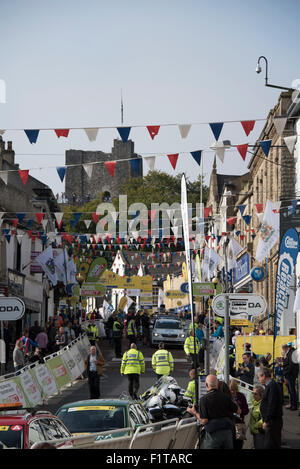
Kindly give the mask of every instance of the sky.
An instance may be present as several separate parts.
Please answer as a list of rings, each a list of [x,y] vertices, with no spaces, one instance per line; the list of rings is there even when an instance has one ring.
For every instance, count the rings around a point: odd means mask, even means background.
[[[114,139],[119,137],[116,127],[121,125],[120,98],[122,88],[124,108],[124,126],[139,126],[131,130],[130,137],[135,143],[135,152],[143,156],[157,155],[155,169],[166,171],[173,175],[184,172],[191,181],[199,176],[200,168],[190,155],[190,151],[203,150],[203,174],[208,185],[213,162],[214,153],[208,149],[215,141],[208,122],[252,120],[266,118],[270,109],[276,105],[280,91],[264,86],[265,67],[260,75],[254,72],[259,55],[267,56],[269,64],[269,83],[290,87],[300,76],[298,36],[300,4],[297,0],[254,0],[250,1],[154,0],[148,2],[141,0],[82,0],[0,0],[0,79],[6,83],[6,103],[0,103],[0,129],[6,129],[4,140],[11,140],[21,169],[30,169],[30,174],[48,185],[55,194],[65,191],[55,167],[65,165],[65,151],[69,149],[111,151]],[[264,124],[260,120],[248,138],[239,122],[224,124],[220,140],[229,139],[234,145],[255,142]],[[244,174],[251,155],[244,162],[236,149],[226,152],[224,163],[217,161],[217,172],[224,174]],[[73,127],[79,129],[70,131],[68,138],[58,138],[52,129],[41,131],[36,144],[31,144],[22,129],[51,129]],[[99,130],[96,142],[89,142],[83,127],[113,127]],[[162,126],[170,124],[193,124],[187,138],[182,140],[177,126]],[[159,134],[152,141],[145,125],[162,125]],[[175,172],[165,154],[180,153]],[[149,169],[144,161],[144,174]]]

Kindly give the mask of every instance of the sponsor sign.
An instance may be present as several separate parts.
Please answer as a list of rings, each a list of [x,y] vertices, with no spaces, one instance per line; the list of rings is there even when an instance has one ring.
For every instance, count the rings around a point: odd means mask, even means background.
[[[295,266],[298,254],[300,249],[298,232],[293,228],[289,228],[283,236],[280,245],[277,273],[276,293],[275,314],[275,325],[274,336],[276,337],[280,324],[281,317],[286,308],[288,290],[292,280],[294,273]]]
[[[7,321],[15,321],[23,317],[23,316],[25,312],[25,305],[23,301],[19,298],[15,297],[0,297],[0,320],[2,321],[6,320]]]
[[[186,293],[184,293],[180,290],[169,290],[165,292],[165,297],[171,299],[177,299],[184,298],[186,295]]]
[[[26,395],[28,403],[29,401],[30,406],[35,406],[40,403],[42,397],[41,394],[40,389],[37,383],[34,378],[29,371],[25,371],[27,372],[21,374],[20,377],[20,382],[24,392]]]
[[[255,268],[251,269],[250,274],[251,278],[257,282],[260,282],[264,280],[265,278],[265,270],[261,267],[253,267]]]
[[[233,283],[234,285],[239,282],[244,278],[249,275],[250,271],[250,261],[249,254],[247,253],[242,256],[236,261],[236,267],[233,268]]]
[[[266,301],[264,297],[260,295],[250,294],[245,294],[228,294],[229,300],[229,314],[232,319],[243,319],[247,316],[247,321],[249,316],[258,316],[264,313],[266,309]],[[222,294],[215,297],[212,304],[212,308],[215,313],[220,316],[225,316],[226,306],[226,295]]]
[[[42,390],[44,398],[56,394],[58,389],[57,388],[54,378],[49,369],[44,364],[40,364],[33,368],[32,372],[34,375]]]

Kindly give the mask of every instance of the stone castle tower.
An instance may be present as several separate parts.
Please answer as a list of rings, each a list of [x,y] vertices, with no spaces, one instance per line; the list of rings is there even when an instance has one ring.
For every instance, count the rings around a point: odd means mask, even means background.
[[[84,203],[97,197],[100,193],[104,193],[111,198],[118,197],[121,186],[127,179],[143,175],[143,161],[140,155],[134,154],[134,142],[129,140],[125,143],[118,139],[115,139],[111,153],[105,153],[101,151],[93,151],[71,150],[66,151],[65,163],[67,166],[65,182],[65,195],[69,202],[72,203],[72,195],[75,193],[78,199]],[[105,161],[116,161],[114,177],[110,175],[105,165]],[[94,165],[90,179],[82,165],[90,163],[99,163]],[[140,162],[138,171],[134,171],[129,159],[139,159]],[[67,165],[77,165],[75,167]]]

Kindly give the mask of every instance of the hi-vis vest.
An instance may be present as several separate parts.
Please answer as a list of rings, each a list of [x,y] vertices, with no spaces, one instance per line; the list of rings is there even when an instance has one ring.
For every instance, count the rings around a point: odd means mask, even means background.
[[[135,349],[131,349],[124,353],[121,364],[120,372],[123,374],[139,374],[144,372],[145,370],[145,364],[143,354],[139,351]]]
[[[136,336],[136,330],[135,323],[133,319],[132,318],[129,322],[127,330],[127,335],[130,336]]]
[[[174,367],[174,361],[171,353],[166,350],[158,350],[153,354],[152,359],[152,366],[156,374],[161,375],[168,375],[173,371]]]
[[[193,401],[194,406],[196,403],[196,389],[195,380],[191,380],[189,383],[187,388],[184,394],[184,396],[191,398]]]
[[[121,324],[117,321],[115,321],[113,325],[113,337],[118,338],[122,337],[122,328]]]
[[[200,349],[200,344],[197,338],[192,337],[194,336],[189,336],[185,341],[184,346],[184,350],[187,355],[194,354],[195,354],[195,350],[197,355]],[[194,347],[194,341],[196,341],[196,347]]]
[[[89,339],[95,340],[98,336],[98,329],[96,325],[91,325],[89,324],[86,328],[87,335]]]

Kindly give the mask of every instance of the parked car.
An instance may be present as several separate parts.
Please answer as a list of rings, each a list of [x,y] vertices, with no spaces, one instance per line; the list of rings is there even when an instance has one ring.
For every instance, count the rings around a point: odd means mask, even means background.
[[[70,441],[63,443],[57,447],[68,447],[72,446],[72,435],[58,417],[46,411],[33,411],[29,412],[27,409],[23,409],[22,405],[8,404],[1,404],[0,409],[1,413],[0,418],[0,440],[7,448],[24,449],[29,449],[35,443],[41,443],[48,440],[64,439],[70,437]]]
[[[186,335],[186,331],[183,327],[181,321],[176,319],[166,317],[157,319],[154,324],[151,335],[151,345],[154,346],[163,341],[166,345],[174,345],[183,346],[185,341]]]
[[[134,429],[140,426],[150,423],[148,415],[143,406],[140,402],[127,399],[95,399],[93,400],[86,400],[68,403],[64,405],[58,410],[56,414],[74,436],[86,434],[103,432],[109,430],[115,430],[130,427]],[[113,435],[115,437],[124,435],[124,431]]]

